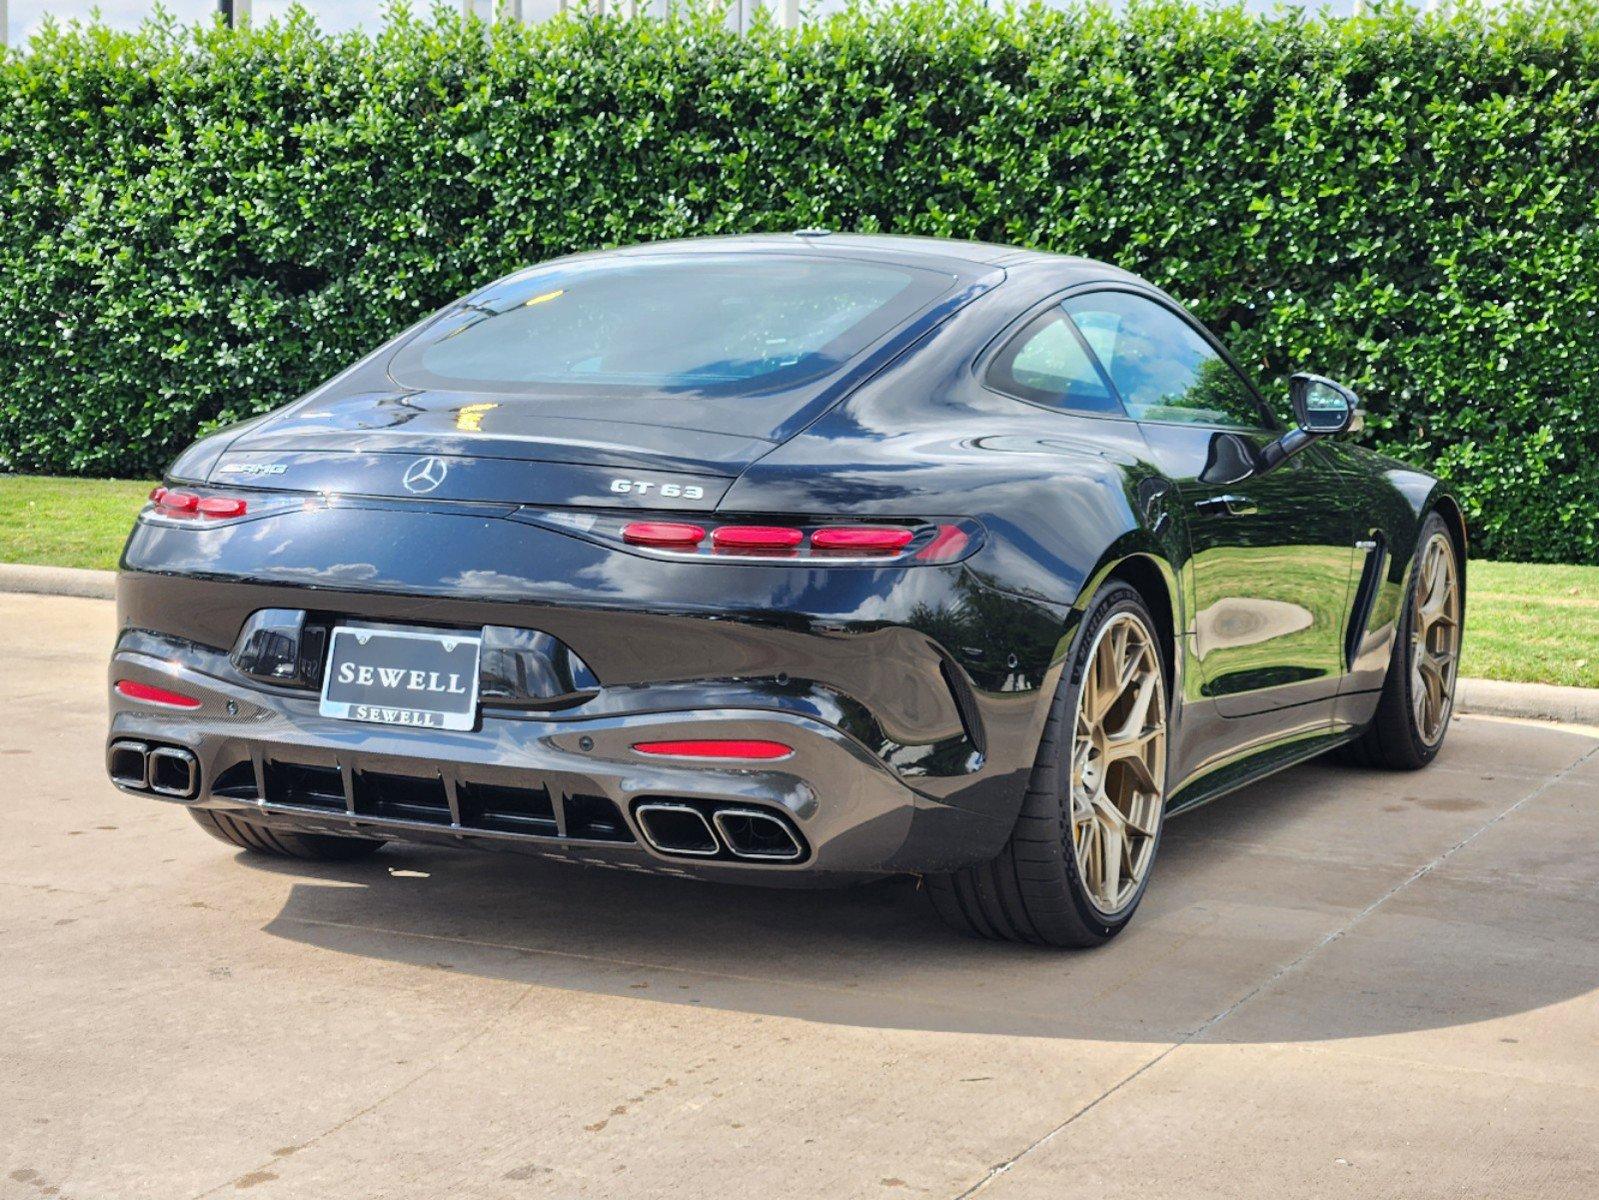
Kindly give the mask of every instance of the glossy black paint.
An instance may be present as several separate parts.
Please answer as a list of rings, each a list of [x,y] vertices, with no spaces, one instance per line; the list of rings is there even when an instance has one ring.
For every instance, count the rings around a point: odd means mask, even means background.
[[[200,441],[173,464],[168,480],[250,497],[251,516],[213,527],[143,516],[126,545],[118,591],[122,633],[110,674],[189,691],[204,701],[195,713],[152,711],[112,693],[112,735],[191,748],[201,760],[199,800],[294,828],[502,842],[541,853],[715,877],[792,883],[951,867],[993,855],[1011,830],[1065,655],[1092,592],[1113,574],[1135,583],[1166,626],[1173,689],[1170,806],[1184,809],[1334,744],[1370,720],[1389,657],[1421,519],[1440,508],[1463,538],[1458,509],[1431,476],[1342,443],[1318,439],[1270,471],[1261,466],[1281,428],[1244,432],[1060,411],[990,389],[983,368],[1011,334],[1064,296],[1103,287],[1160,294],[1108,265],[997,247],[889,238],[807,238],[805,253],[923,262],[955,272],[961,285],[951,298],[880,340],[773,428],[729,430],[637,401],[586,414],[489,395],[402,390],[385,373],[397,340],[288,409]],[[340,618],[491,631],[480,729],[464,734],[403,731],[322,719],[303,654],[279,684],[239,657],[259,628],[323,630]],[[973,533],[957,561],[895,564],[670,559],[584,534],[584,514],[622,511],[709,523],[767,520],[963,522]],[[799,864],[664,859],[638,839],[573,837],[583,796],[614,806],[626,822],[641,796],[762,806],[794,822],[808,848]],[[645,761],[630,747],[638,737],[769,737],[795,744],[794,759],[757,767]],[[552,797],[544,833],[523,835],[469,821],[458,800],[475,787],[528,787]],[[385,821],[361,803],[363,777],[436,779],[450,801],[443,823]],[[343,811],[259,803],[279,760],[346,780]],[[704,251],[793,253],[793,237],[691,243]],[[423,496],[406,490],[406,470],[429,455],[448,465],[443,482]]]

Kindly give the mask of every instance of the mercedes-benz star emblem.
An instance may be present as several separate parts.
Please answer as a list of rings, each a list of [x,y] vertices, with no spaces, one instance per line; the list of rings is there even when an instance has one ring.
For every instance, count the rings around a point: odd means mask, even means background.
[[[414,461],[407,470],[403,478],[404,485],[411,493],[422,494],[432,492],[442,484],[447,474],[447,464],[439,457],[427,457]]]

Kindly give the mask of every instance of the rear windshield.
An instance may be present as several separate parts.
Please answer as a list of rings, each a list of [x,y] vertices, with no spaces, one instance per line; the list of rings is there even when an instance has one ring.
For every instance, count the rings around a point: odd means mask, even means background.
[[[747,394],[784,390],[832,372],[954,287],[955,277],[935,271],[872,262],[779,255],[716,254],[605,259],[534,269],[464,301],[400,350],[389,371],[402,385],[455,390]]]

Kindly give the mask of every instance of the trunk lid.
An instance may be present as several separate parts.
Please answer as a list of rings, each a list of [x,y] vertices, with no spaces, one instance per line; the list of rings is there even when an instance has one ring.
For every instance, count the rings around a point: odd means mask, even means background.
[[[644,418],[660,413],[643,402],[606,404],[604,417],[573,417],[536,398],[456,392],[392,390],[317,395],[245,430],[220,456],[208,479],[213,483],[321,493],[499,503],[709,510],[739,473],[777,443],[770,438],[656,423]]]

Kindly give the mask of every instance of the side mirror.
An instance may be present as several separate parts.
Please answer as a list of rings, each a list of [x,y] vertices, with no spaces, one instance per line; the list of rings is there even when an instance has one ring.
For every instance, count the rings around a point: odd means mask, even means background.
[[[1359,431],[1364,421],[1358,407],[1358,398],[1352,390],[1327,378],[1307,373],[1297,373],[1290,380],[1290,398],[1298,426],[1261,450],[1261,470],[1271,470],[1302,450],[1317,438]]]
[[[1293,411],[1300,430],[1313,437],[1335,435],[1358,430],[1360,419],[1357,397],[1353,391],[1330,379],[1307,373],[1298,373],[1290,379],[1290,395]]]

